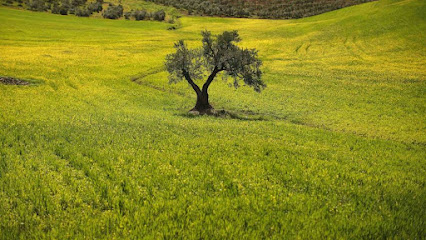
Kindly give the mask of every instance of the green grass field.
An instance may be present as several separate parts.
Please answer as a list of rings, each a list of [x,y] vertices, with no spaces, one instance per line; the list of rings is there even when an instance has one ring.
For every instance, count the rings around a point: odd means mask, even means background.
[[[421,0],[384,0],[347,8],[300,20],[271,20],[182,17],[182,27],[175,31],[166,30],[171,24],[149,21],[132,21],[64,16],[0,7],[0,76],[11,76],[36,82],[29,86],[0,85],[0,239],[266,239],[420,239],[425,237],[426,221],[426,2]],[[195,94],[185,82],[169,86],[163,63],[166,55],[174,51],[173,43],[179,39],[186,39],[190,46],[200,46],[200,32],[206,29],[216,33],[236,29],[243,38],[241,46],[257,48],[264,63],[264,80],[268,86],[260,95],[247,86],[235,90],[218,78],[210,87],[210,101],[216,109],[225,109],[235,113],[236,118],[220,118],[208,116],[191,117],[186,113],[195,103]]]

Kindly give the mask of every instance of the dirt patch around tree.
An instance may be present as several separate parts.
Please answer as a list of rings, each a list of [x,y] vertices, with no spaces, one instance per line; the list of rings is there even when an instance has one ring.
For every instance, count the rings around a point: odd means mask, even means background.
[[[27,81],[11,77],[1,76],[0,77],[0,84],[9,85],[30,85],[31,83]]]

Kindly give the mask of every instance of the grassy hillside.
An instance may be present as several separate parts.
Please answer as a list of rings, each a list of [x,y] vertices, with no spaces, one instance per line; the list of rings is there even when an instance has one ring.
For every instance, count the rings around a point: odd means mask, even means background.
[[[389,238],[418,239],[425,235],[426,117],[425,2],[418,0],[385,0],[348,8],[300,20],[267,20],[183,17],[180,30],[168,31],[166,23],[82,18],[0,8],[0,76],[12,76],[37,82],[29,86],[0,86],[0,230],[0,239],[77,238],[180,238],[184,239],[335,238]],[[238,29],[243,39],[242,46],[257,48],[264,63],[264,79],[268,86],[260,95],[246,86],[234,91],[218,78],[211,86],[210,99],[215,108],[233,111],[238,118],[192,117],[185,114],[195,104],[195,96],[187,84],[168,85],[163,66],[165,55],[173,51],[173,42],[186,38],[191,46],[200,46],[200,31],[205,29],[218,33],[224,30]]]

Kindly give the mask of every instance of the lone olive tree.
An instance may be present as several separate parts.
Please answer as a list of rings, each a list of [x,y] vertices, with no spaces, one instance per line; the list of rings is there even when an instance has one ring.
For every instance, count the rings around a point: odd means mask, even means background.
[[[233,86],[238,89],[240,79],[243,80],[245,84],[253,87],[255,91],[259,92],[266,86],[261,79],[262,73],[260,69],[262,63],[257,54],[257,50],[253,49],[243,49],[234,44],[242,41],[237,31],[226,31],[221,34],[213,37],[210,31],[202,31],[202,47],[195,49],[188,49],[183,39],[175,43],[176,52],[172,54],[167,55],[165,64],[168,72],[170,73],[169,78],[169,83],[176,83],[184,79],[187,81],[194,90],[197,96],[196,106],[190,111],[197,111],[201,114],[212,113],[213,108],[209,102],[208,88],[217,75],[222,72],[225,78],[229,76],[233,78]],[[194,81],[206,77],[205,73],[209,74],[201,89]]]

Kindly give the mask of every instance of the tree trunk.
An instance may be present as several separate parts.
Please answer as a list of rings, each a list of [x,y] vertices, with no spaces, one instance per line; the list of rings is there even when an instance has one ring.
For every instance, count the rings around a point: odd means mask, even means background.
[[[209,100],[208,92],[208,88],[214,79],[218,72],[222,71],[222,70],[215,67],[205,83],[204,84],[202,90],[193,82],[188,72],[184,69],[182,71],[184,76],[188,82],[192,87],[196,93],[197,95],[197,100],[196,104],[194,108],[189,111],[191,112],[197,112],[202,115],[205,114],[213,114],[214,112],[213,113],[214,108],[210,105]]]
[[[207,91],[204,91],[199,94],[197,94],[197,99],[195,107],[190,111],[197,111],[201,114],[208,114],[212,112],[210,111],[214,109],[213,108],[210,104],[209,102],[208,95]]]

